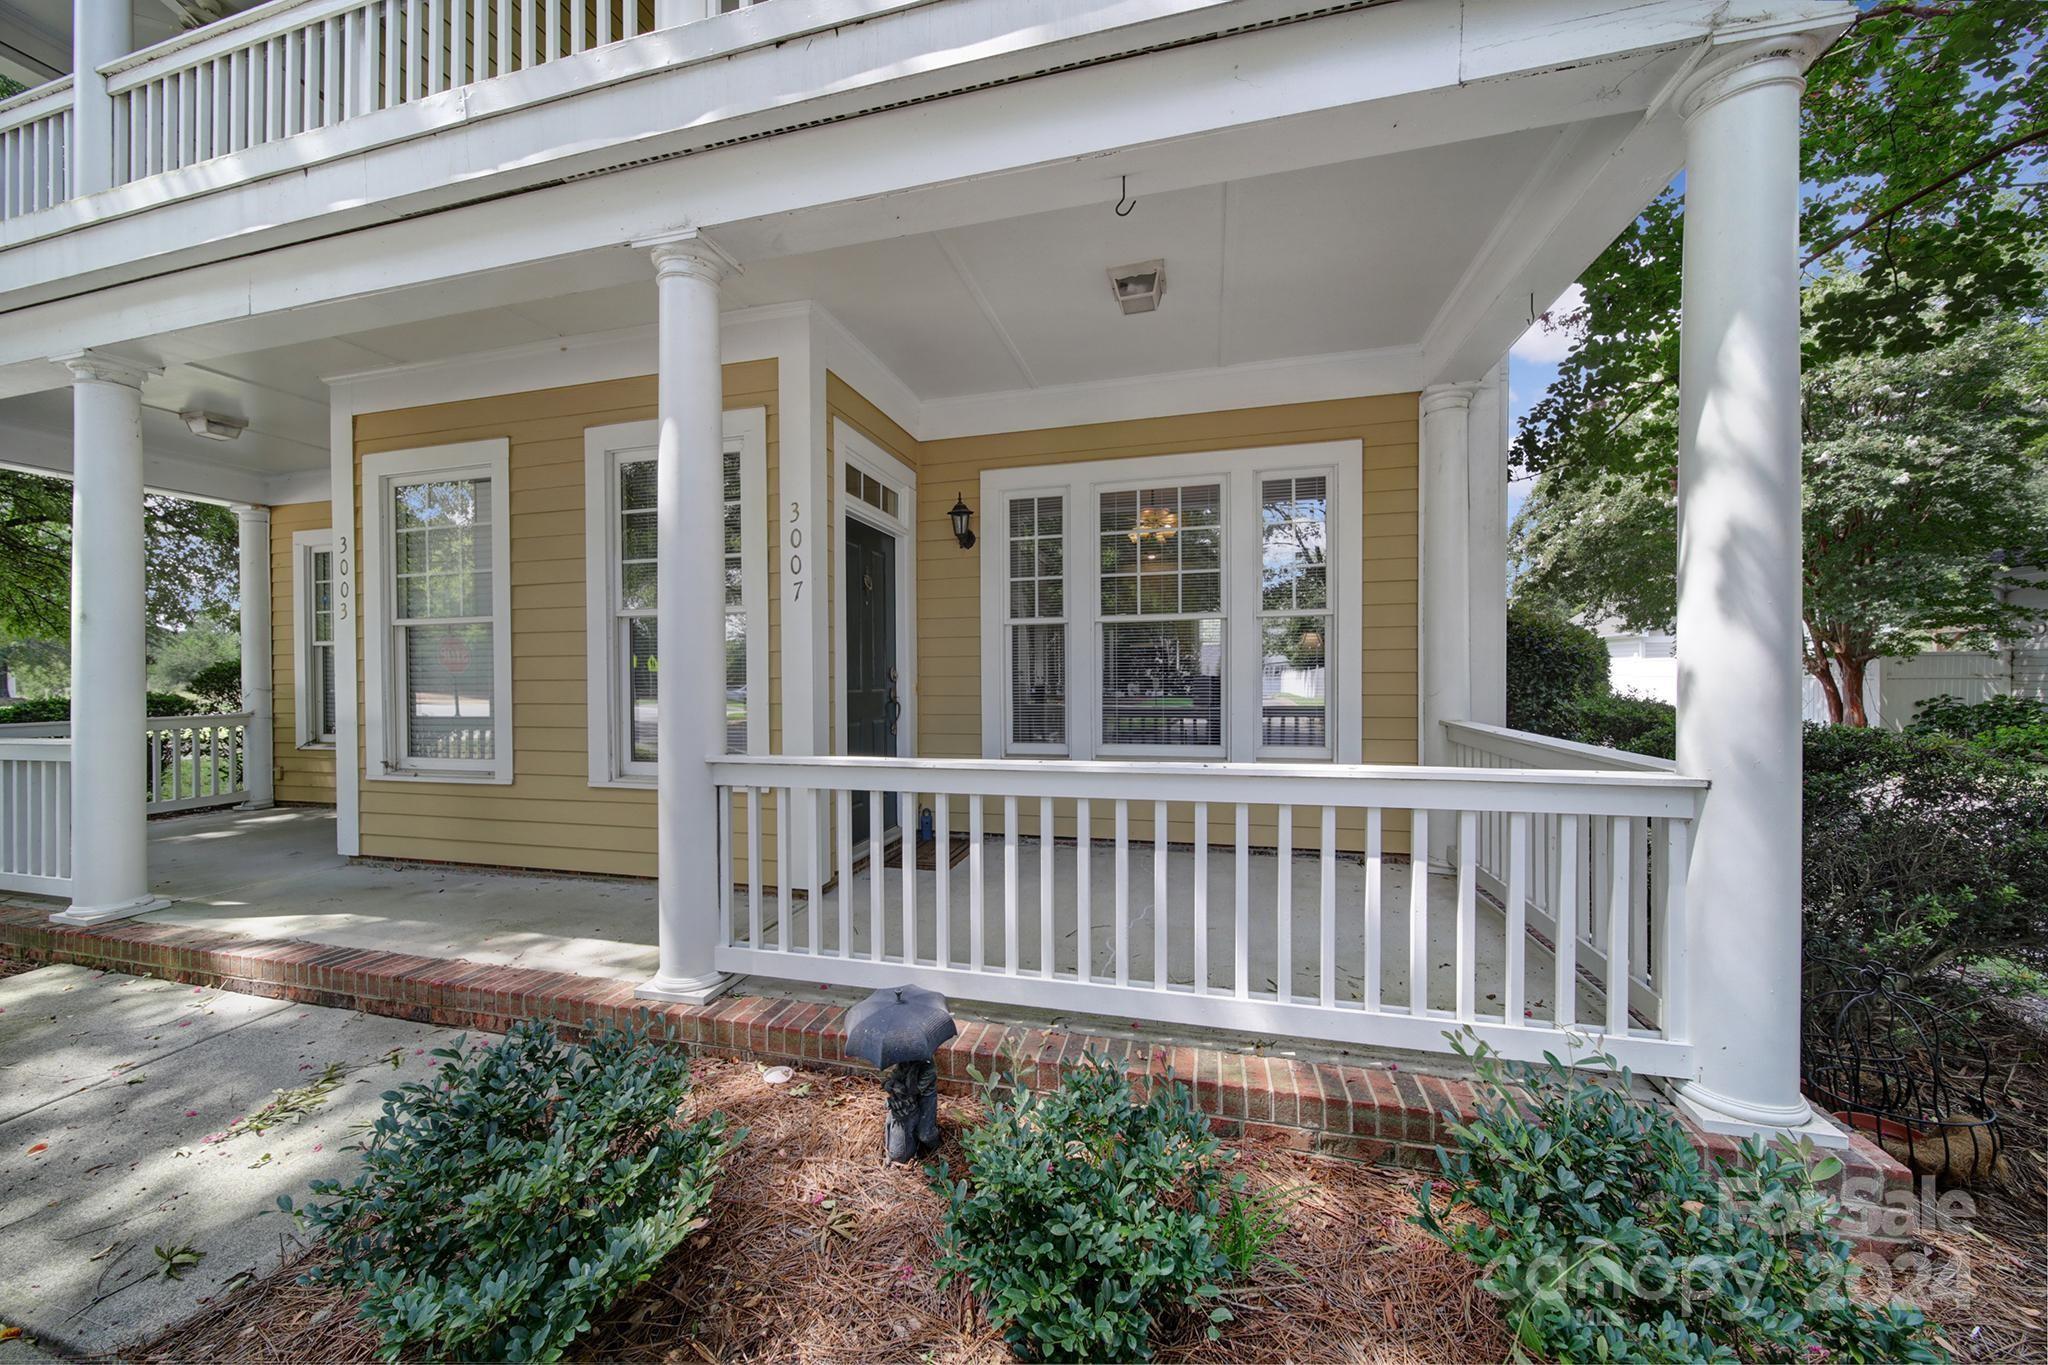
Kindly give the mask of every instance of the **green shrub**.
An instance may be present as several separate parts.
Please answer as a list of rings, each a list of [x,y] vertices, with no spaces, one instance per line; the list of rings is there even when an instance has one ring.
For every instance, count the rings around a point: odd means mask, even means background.
[[[50,697],[16,702],[0,707],[0,724],[61,722],[70,720],[70,701],[68,697]],[[151,692],[146,694],[147,716],[164,717],[202,714],[204,708],[189,698],[173,693]]]
[[[1144,1104],[1136,1104],[1129,1081],[1114,1063],[1090,1056],[1047,1095],[986,1087],[986,1122],[963,1135],[968,1178],[952,1183],[949,1171],[937,1171],[947,1203],[939,1266],[944,1276],[965,1278],[1015,1351],[1043,1360],[1149,1360],[1153,1324],[1166,1311],[1198,1311],[1207,1317],[1212,1338],[1231,1314],[1219,1301],[1222,1284],[1247,1273],[1265,1257],[1281,1226],[1275,1203],[1249,1196],[1228,1168],[1235,1154],[1221,1147],[1184,1085],[1155,1084]]]
[[[314,1181],[313,1193],[330,1201],[300,1211],[307,1224],[327,1235],[334,1256],[312,1279],[367,1290],[360,1316],[380,1329],[386,1359],[408,1352],[472,1359],[553,1360],[611,1303],[641,1281],[702,1222],[719,1166],[741,1138],[719,1115],[684,1126],[675,1117],[689,1089],[688,1058],[627,1030],[593,1030],[580,1046],[565,1043],[547,1022],[526,1021],[488,1049],[437,1049],[438,1079],[388,1091],[354,1182]]]
[[[213,711],[230,713],[240,711],[242,704],[242,677],[240,659],[228,659],[209,664],[195,672],[186,687],[199,701]]]
[[[1997,695],[1973,704],[1945,694],[1927,699],[1919,704],[1909,728],[1917,732],[1932,732],[1965,739],[1973,738],[1989,731],[2014,727],[2031,728],[2048,728],[2048,702],[2010,695]]]
[[[1951,957],[2002,956],[2037,967],[2048,966],[2048,769],[1985,752],[1976,740],[1957,740],[1940,733],[1810,725],[1805,736],[1804,827],[1804,900],[1809,951],[1823,955],[1877,961],[1910,978],[1920,976]]]
[[[1644,755],[1669,759],[1675,757],[1676,708],[1660,701],[1612,693],[1584,697],[1574,706],[1571,716],[1572,732],[1569,737],[1583,743],[1599,745]]]
[[[1583,700],[1609,693],[1609,661],[1604,645],[1593,632],[1561,617],[1519,603],[1509,607],[1506,643],[1507,726],[1557,737],[1571,738],[1575,709]]]
[[[1746,1143],[1733,1169],[1708,1166],[1674,1117],[1628,1096],[1629,1075],[1603,1056],[1586,1059],[1614,1073],[1604,1078],[1558,1062],[1503,1065],[1481,1045],[1474,1054],[1485,1100],[1469,1123],[1446,1117],[1456,1148],[1438,1153],[1450,1190],[1441,1208],[1426,1185],[1415,1222],[1483,1270],[1482,1286],[1502,1300],[1519,1350],[1546,1359],[1939,1361],[1919,1311],[1907,1306],[1868,1307],[1846,1293],[1854,1269],[1849,1243],[1829,1227],[1835,1203],[1815,1186],[1840,1170],[1833,1157],[1808,1170],[1806,1150]],[[1485,1220],[1449,1219],[1460,1208],[1482,1212]]]

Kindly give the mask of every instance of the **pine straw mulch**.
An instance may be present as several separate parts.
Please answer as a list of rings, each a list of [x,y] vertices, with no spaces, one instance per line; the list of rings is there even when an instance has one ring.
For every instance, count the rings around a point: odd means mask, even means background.
[[[1938,1196],[1940,1209],[1953,1216],[1945,1224],[1918,1229],[1930,1263],[1923,1271],[1911,1266],[1895,1282],[1902,1295],[1920,1300],[1940,1323],[1959,1358],[1975,1361],[2048,1362],[2048,1013],[2035,1002],[1992,1002],[1983,1010],[1977,1026],[1990,1058],[1993,1078],[1991,1104],[1999,1116],[2002,1145],[2000,1170],[1992,1180]],[[1911,1283],[1916,1270],[1923,1283]]]
[[[30,960],[4,945],[0,945],[0,979],[34,970],[41,964]]]
[[[919,1169],[881,1161],[884,1097],[873,1080],[803,1072],[784,1085],[769,1086],[752,1065],[700,1059],[693,1109],[720,1109],[750,1132],[717,1186],[710,1222],[645,1285],[618,1305],[577,1348],[583,1359],[638,1362],[727,1361],[821,1362],[866,1361],[1005,1362],[1013,1358],[959,1283],[940,1288],[933,1268],[943,1203]],[[1414,1208],[1415,1177],[1293,1152],[1276,1143],[1242,1143],[1239,1167],[1253,1186],[1289,1191],[1289,1226],[1273,1251],[1293,1269],[1268,1271],[1231,1294],[1237,1320],[1212,1344],[1194,1321],[1166,1324],[1159,1355],[1169,1361],[1455,1362],[1502,1359],[1509,1348],[1495,1306],[1468,1265],[1405,1221]],[[151,1344],[141,1355],[151,1361],[315,1362],[344,1365],[373,1360],[375,1337],[355,1321],[353,1297],[293,1282],[300,1262],[214,1305]],[[949,1135],[939,1158],[961,1168],[955,1133],[977,1115],[970,1100],[942,1098],[942,1122]]]

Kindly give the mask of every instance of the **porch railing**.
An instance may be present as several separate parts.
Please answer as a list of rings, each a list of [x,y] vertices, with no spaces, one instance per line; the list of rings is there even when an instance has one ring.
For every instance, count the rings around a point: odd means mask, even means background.
[[[0,889],[63,897],[69,894],[71,871],[71,768],[69,739],[0,737]]]
[[[721,880],[720,969],[859,987],[914,982],[970,999],[1366,1045],[1441,1052],[1446,1031],[1468,1026],[1500,1051],[1523,1057],[1586,1045],[1590,1035],[1644,1074],[1685,1074],[1690,1058],[1676,948],[1681,943],[1683,863],[1703,784],[1665,773],[1220,764],[736,757],[713,762],[735,871]],[[1639,822],[1660,830],[1659,933],[1636,965],[1626,931],[1602,957],[1548,952],[1526,932],[1540,922],[1539,894],[1587,903],[1618,925],[1632,912]],[[929,802],[933,837],[876,841],[863,859],[855,845],[857,796],[875,813],[894,795],[908,831]],[[1498,819],[1507,834],[1499,895],[1483,895],[1481,827]],[[1606,993],[1607,972],[1666,983],[1645,1014],[1628,991]],[[1549,863],[1536,863],[1539,821],[1564,829]],[[1448,862],[1418,874],[1408,849],[1447,848]]]
[[[145,749],[145,784],[142,796],[146,812],[152,815],[239,803],[247,797],[247,733],[251,718],[248,713],[220,713],[201,715],[147,718],[141,739]],[[63,740],[63,757],[41,761],[69,763],[70,722],[60,721],[0,725],[0,742]]]
[[[1666,988],[1667,965],[1675,959],[1664,942],[1678,931],[1668,918],[1671,900],[1682,899],[1687,850],[1673,842],[1689,839],[1690,828],[1640,819],[1602,829],[1562,813],[1534,814],[1526,832],[1527,856],[1515,849],[1513,825],[1498,815],[1481,818],[1475,860],[1484,886],[1495,896],[1511,895],[1514,868],[1526,867],[1530,919],[1553,945],[1560,962],[1573,959],[1606,982],[1617,942],[1628,973],[1630,1007],[1639,1014],[1655,1014]],[[1673,774],[1676,766],[1668,760],[1472,722],[1447,722],[1452,761],[1465,768],[1489,770],[1544,768],[1623,774]]]
[[[0,220],[46,209],[70,197],[72,192],[71,159],[73,80],[69,75],[0,101]]]

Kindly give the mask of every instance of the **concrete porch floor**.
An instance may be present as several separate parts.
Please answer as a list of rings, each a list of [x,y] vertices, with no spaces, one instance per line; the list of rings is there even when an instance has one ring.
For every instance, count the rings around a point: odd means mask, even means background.
[[[151,822],[150,865],[153,889],[173,903],[138,922],[637,981],[652,975],[657,966],[655,890],[651,883],[422,865],[348,861],[334,851],[333,812],[322,808],[282,807],[261,812],[211,812]],[[1319,989],[1319,867],[1314,857],[1297,857],[1292,870],[1294,990],[1311,999]],[[1382,998],[1392,1005],[1407,1002],[1409,866],[1390,861],[1383,874]],[[1341,1001],[1359,999],[1364,960],[1362,932],[1363,864],[1338,862],[1337,990]],[[1277,972],[1277,926],[1271,911],[1278,860],[1266,853],[1251,859],[1252,924],[1247,944],[1253,992],[1271,992]],[[1454,1005],[1455,893],[1451,877],[1435,875],[1430,891],[1429,1004],[1444,1009]],[[1212,850],[1209,867],[1211,985],[1228,991],[1234,969],[1232,854]],[[1130,858],[1132,980],[1149,981],[1154,947],[1150,847],[1134,844]],[[1482,901],[1478,918],[1479,1013],[1499,1013],[1505,970],[1505,924],[1501,915]],[[1091,857],[1091,956],[1098,975],[1107,969],[1113,932],[1114,855],[1098,842]],[[1021,840],[1019,863],[1019,970],[1033,972],[1039,964],[1039,857],[1035,841]],[[1055,847],[1055,964],[1064,973],[1074,969],[1076,926],[1072,845]],[[993,839],[984,854],[985,960],[999,970],[1003,952],[1001,842]],[[1555,962],[1541,941],[1531,937],[1525,951],[1525,996],[1532,1018],[1550,1018]],[[968,864],[963,860],[948,872],[953,956],[963,962],[970,950]],[[870,931],[870,884],[865,867],[850,880],[852,940],[855,953],[866,954]],[[893,860],[885,874],[884,946],[891,954],[901,951],[900,872]],[[933,955],[936,873],[920,871],[917,898],[920,952]],[[1193,980],[1192,933],[1177,921],[1169,934],[1169,977],[1178,984]],[[1169,856],[1168,903],[1191,905],[1191,851],[1175,846]],[[1581,977],[1578,1018],[1597,1018],[1604,1007],[1597,987]],[[838,892],[822,896],[827,949],[838,944]],[[773,890],[763,896],[764,946],[778,946]],[[734,918],[744,939],[749,908],[744,887],[734,892]],[[797,945],[807,942],[809,918],[799,895],[793,920]],[[790,984],[749,978],[748,991],[783,994]],[[809,980],[798,959],[792,962],[792,981]]]

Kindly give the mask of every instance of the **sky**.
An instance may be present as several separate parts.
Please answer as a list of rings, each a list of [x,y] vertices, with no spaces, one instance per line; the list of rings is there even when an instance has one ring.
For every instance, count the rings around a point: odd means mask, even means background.
[[[1509,354],[1509,398],[1512,435],[1557,375],[1558,366],[1576,340],[1568,331],[1547,326],[1540,316],[1513,346]],[[1578,310],[1584,292],[1576,282],[1548,309],[1548,316],[1564,316]],[[1514,480],[1509,487],[1509,516],[1511,523],[1527,495],[1529,480]]]

